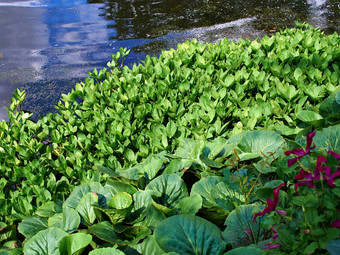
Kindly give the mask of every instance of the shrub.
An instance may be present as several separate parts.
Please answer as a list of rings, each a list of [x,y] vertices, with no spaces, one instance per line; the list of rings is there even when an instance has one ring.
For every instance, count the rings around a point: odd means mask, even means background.
[[[62,201],[76,185],[90,180],[103,181],[94,166],[101,165],[115,170],[126,169],[152,154],[166,150],[171,154],[182,139],[189,138],[210,140],[217,137],[229,137],[247,130],[262,129],[276,130],[291,138],[308,132],[311,127],[318,128],[339,122],[339,107],[334,107],[339,99],[339,93],[335,94],[339,81],[339,37],[336,33],[326,36],[319,30],[302,24],[297,28],[284,30],[270,38],[266,37],[260,40],[232,42],[226,39],[216,44],[200,44],[195,41],[179,44],[177,50],[164,51],[159,58],[147,56],[141,65],[134,65],[131,69],[119,62],[127,56],[128,51],[122,49],[112,56],[113,61],[107,64],[110,69],[95,70],[69,94],[63,96],[57,107],[58,113],[42,116],[36,123],[30,119],[31,115],[21,110],[21,105],[25,97],[25,92],[16,91],[8,109],[9,121],[0,122],[0,184],[3,191],[0,198],[0,220],[11,224],[32,214],[37,208],[49,200]]]

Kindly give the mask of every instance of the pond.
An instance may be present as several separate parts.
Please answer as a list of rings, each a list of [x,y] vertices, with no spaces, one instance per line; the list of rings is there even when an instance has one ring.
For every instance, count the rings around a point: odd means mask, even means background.
[[[94,68],[103,68],[110,59],[111,53],[118,51],[119,47],[126,47],[132,50],[125,64],[130,65],[143,60],[147,54],[159,54],[162,49],[175,48],[177,44],[195,38],[201,42],[216,42],[225,37],[234,40],[241,38],[254,38],[273,33],[285,27],[294,27],[294,21],[307,22],[314,26],[319,27],[327,33],[340,32],[340,1],[330,0],[253,0],[249,1],[239,0],[192,0],[188,1],[170,0],[60,0],[21,1],[0,0],[0,119],[7,119],[7,112],[3,107],[9,105],[11,96],[16,88],[27,91],[24,109],[33,112],[35,120],[42,114],[53,111],[62,93],[67,93]]]

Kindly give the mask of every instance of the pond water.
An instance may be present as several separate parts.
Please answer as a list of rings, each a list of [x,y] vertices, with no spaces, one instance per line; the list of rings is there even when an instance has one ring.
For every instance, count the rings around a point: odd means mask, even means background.
[[[143,60],[147,54],[159,54],[162,49],[175,48],[177,44],[195,38],[201,42],[216,42],[225,37],[234,40],[241,38],[253,39],[279,30],[285,27],[294,27],[294,21],[307,22],[322,29],[327,33],[340,32],[340,1],[330,0],[205,0],[96,0],[41,0],[37,1],[7,0],[0,0],[0,119],[7,119],[4,107],[9,105],[11,96],[16,88],[25,89],[27,93],[24,109],[35,113],[35,119],[41,115],[53,110],[62,93],[67,93],[93,69],[105,67],[112,53],[118,51],[119,47],[126,47],[132,50],[126,62],[127,65]]]

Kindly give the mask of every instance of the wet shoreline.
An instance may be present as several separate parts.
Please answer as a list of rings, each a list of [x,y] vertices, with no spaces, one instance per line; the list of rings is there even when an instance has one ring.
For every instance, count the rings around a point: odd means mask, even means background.
[[[157,55],[164,49],[175,48],[177,44],[189,40],[196,39],[201,42],[209,42],[214,43],[226,37],[231,40],[260,37],[271,34],[285,27],[294,27],[294,21],[308,22],[328,33],[340,32],[340,1],[315,0],[299,1],[216,1],[196,1],[187,2],[166,0],[162,1],[98,1],[74,0],[6,1],[0,0],[0,32],[3,36],[0,40],[0,96],[0,119],[6,119],[6,111],[3,107],[9,104],[11,95],[16,88],[25,89],[27,93],[24,109],[35,113],[35,118],[52,111],[59,100],[62,93],[67,93],[90,72],[95,68],[103,68],[110,59],[110,55],[121,47],[132,49],[126,63],[131,66],[135,62],[139,62],[145,58],[146,54]]]

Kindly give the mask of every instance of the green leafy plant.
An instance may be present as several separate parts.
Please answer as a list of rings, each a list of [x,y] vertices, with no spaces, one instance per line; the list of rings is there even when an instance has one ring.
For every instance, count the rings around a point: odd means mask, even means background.
[[[132,253],[149,254],[176,253],[174,246],[168,250],[163,248],[176,239],[159,239],[160,233],[170,230],[165,223],[175,221],[184,227],[182,233],[191,237],[184,241],[191,252],[241,253],[246,250],[256,253],[280,246],[280,252],[298,252],[298,247],[311,251],[335,250],[338,244],[336,237],[338,221],[338,200],[337,160],[332,153],[339,153],[339,37],[336,33],[328,35],[305,24],[299,24],[297,28],[285,30],[260,40],[232,42],[226,39],[216,44],[201,44],[196,41],[179,44],[176,50],[164,51],[158,58],[149,56],[140,65],[134,64],[130,69],[123,63],[130,50],[121,48],[107,65],[109,69],[95,70],[68,94],[64,95],[56,107],[58,113],[42,116],[36,122],[31,119],[32,114],[22,110],[26,92],[17,90],[13,96],[8,112],[9,121],[0,121],[0,250],[6,254],[43,253],[49,250],[53,254],[111,254]],[[316,130],[313,151],[310,137],[306,149],[294,149],[295,159],[287,159],[284,152],[301,144],[301,139],[312,130]],[[205,240],[199,230],[200,226],[214,234],[216,242]],[[300,197],[296,195],[292,182],[295,176]],[[199,235],[201,239],[193,244],[191,235]],[[198,227],[191,230],[185,229],[190,223]],[[297,161],[304,170],[297,169],[293,162]],[[236,231],[238,225],[240,232],[234,237],[230,234]],[[263,205],[267,200],[270,204],[263,210]],[[302,183],[316,187],[307,189]],[[252,215],[259,215],[254,223]],[[322,208],[330,211],[323,214]],[[314,174],[316,164],[319,170]]]

